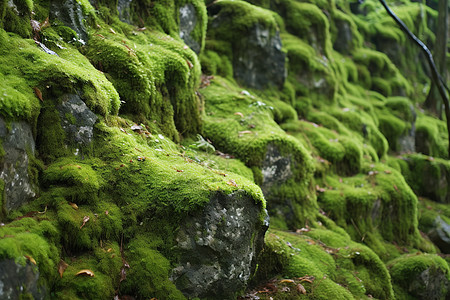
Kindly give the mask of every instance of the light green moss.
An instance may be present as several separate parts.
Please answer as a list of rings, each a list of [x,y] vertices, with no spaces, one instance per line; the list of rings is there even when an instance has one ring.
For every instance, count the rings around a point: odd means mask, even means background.
[[[258,270],[260,276],[272,277],[275,270],[286,278],[298,278],[304,276],[315,276],[312,283],[304,281],[300,283],[306,288],[305,299],[351,299],[364,297],[369,294],[377,298],[384,299],[393,298],[393,292],[388,271],[380,259],[369,248],[351,241],[348,237],[333,232],[324,228],[319,229],[313,229],[308,232],[297,234],[272,230],[266,235],[266,249],[261,260],[261,264]],[[284,297],[280,293],[279,297]]]
[[[122,112],[134,114],[142,123],[146,120],[155,120],[160,130],[173,140],[179,140],[179,134],[187,135],[198,132],[201,128],[200,113],[201,106],[198,98],[194,91],[200,81],[200,65],[197,57],[193,51],[185,48],[182,42],[167,35],[154,31],[132,32],[128,35],[115,35],[105,29],[101,36],[97,35],[92,36],[87,56],[95,66],[107,73],[124,102]],[[133,29],[130,25],[129,30]]]
[[[391,275],[396,295],[405,299],[414,299],[429,296],[431,291],[439,299],[444,299],[448,289],[448,282],[450,279],[450,271],[448,265],[444,259],[436,255],[420,254],[409,254],[398,258],[388,263],[389,271]],[[421,278],[423,272],[427,272],[433,279],[433,282],[428,282]]]
[[[204,97],[207,110],[204,131],[206,136],[211,140],[213,145],[220,151],[233,154],[251,168],[262,169],[268,146],[275,146],[283,157],[288,157],[292,164],[291,169],[292,174],[285,183],[275,184],[266,195],[269,205],[269,211],[276,212],[276,207],[287,201],[291,203],[284,208],[293,211],[295,216],[289,220],[289,226],[300,226],[305,219],[312,218],[316,212],[315,200],[308,196],[310,192],[309,179],[312,175],[313,167],[311,158],[302,145],[295,139],[287,134],[274,122],[271,107],[262,101],[264,100],[243,91],[229,81],[216,77],[211,85],[201,91]],[[300,206],[304,201],[307,205]]]

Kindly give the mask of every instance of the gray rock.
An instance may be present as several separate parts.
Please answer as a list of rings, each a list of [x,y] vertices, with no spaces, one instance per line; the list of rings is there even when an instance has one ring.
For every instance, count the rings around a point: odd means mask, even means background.
[[[411,153],[416,152],[416,131],[415,127],[416,117],[416,113],[414,107],[410,104],[410,108],[413,118],[411,122],[411,128],[408,133],[400,137],[398,141],[399,149],[400,153]]]
[[[281,155],[278,147],[272,144],[268,144],[266,153],[261,170],[263,177],[262,189],[265,190],[269,189],[273,184],[280,184],[288,180],[293,175],[292,170],[292,159],[291,155],[285,156]]]
[[[119,19],[123,22],[125,22],[129,24],[132,24],[131,13],[131,6],[132,0],[118,0],[117,7],[117,8],[119,15]]]
[[[192,37],[191,34],[197,24],[197,13],[195,7],[189,3],[179,8],[180,32],[180,38],[195,52],[199,55],[201,48],[201,44]]]
[[[8,259],[0,261],[0,299],[21,299],[21,296],[30,296],[34,299],[44,299],[46,293],[44,288],[40,286],[38,282],[39,276],[38,268],[28,263],[22,266],[11,259]]]
[[[432,242],[437,246],[438,246],[441,251],[446,254],[450,254],[450,224],[446,223],[440,216],[437,216],[433,223],[433,227],[428,233],[428,235]]]
[[[341,20],[336,20],[335,24],[338,31],[336,40],[335,41],[333,45],[334,49],[339,52],[345,54],[349,54],[352,50],[352,44],[353,36],[350,25],[347,21]]]
[[[50,7],[50,19],[57,19],[61,21],[64,25],[69,27],[74,30],[77,34],[79,38],[78,42],[84,44],[87,42],[88,38],[87,30],[84,24],[84,21],[86,18],[82,11],[81,5],[75,0],[63,0],[59,1],[53,0]]]
[[[26,122],[12,122],[10,126],[7,126],[4,120],[0,118],[0,138],[5,154],[0,164],[0,178],[4,183],[4,191],[3,208],[8,212],[19,207],[34,198],[36,189],[31,182],[28,173],[28,164],[29,160],[27,151],[34,155],[35,147],[35,142],[33,138],[31,127]]]
[[[233,43],[233,67],[235,79],[236,78],[247,86],[259,89],[262,89],[270,85],[273,85],[282,88],[287,75],[287,71],[285,67],[286,53],[282,51],[282,45],[280,36],[278,31],[273,35],[270,34],[270,30],[261,24],[255,24],[249,31],[247,35],[242,35],[241,38]]]
[[[245,288],[246,284],[256,269],[256,258],[263,245],[264,234],[268,227],[268,221],[261,220],[262,213],[268,218],[266,213],[259,204],[255,204],[253,199],[243,191],[238,191],[229,195],[217,193],[213,196],[209,204],[200,212],[189,218],[184,226],[182,226],[177,236],[177,242],[181,257],[179,265],[172,270],[171,278],[179,289],[188,297],[195,297],[217,299],[235,299],[235,294]]]
[[[415,299],[421,299],[436,300],[445,299],[449,286],[449,282],[446,275],[441,269],[434,266],[430,266],[430,267],[423,271],[414,278],[410,283],[408,289],[408,293],[418,298]]]
[[[67,94],[62,97],[62,103],[57,106],[58,111],[61,119],[61,125],[64,131],[66,132],[67,140],[78,145],[88,145],[92,141],[93,135],[93,127],[98,118],[86,105],[78,95],[74,94]]]

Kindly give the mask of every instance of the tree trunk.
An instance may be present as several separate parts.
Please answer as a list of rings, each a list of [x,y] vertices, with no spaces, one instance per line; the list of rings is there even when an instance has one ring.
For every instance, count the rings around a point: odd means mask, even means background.
[[[438,70],[441,75],[444,82],[446,82],[447,75],[446,64],[446,58],[448,35],[448,0],[439,0],[438,7],[438,24],[436,34],[436,40],[434,50],[434,59]],[[429,93],[425,102],[425,107],[431,112],[440,118],[441,118],[442,114],[442,102],[440,99],[438,88],[434,82],[432,82]]]

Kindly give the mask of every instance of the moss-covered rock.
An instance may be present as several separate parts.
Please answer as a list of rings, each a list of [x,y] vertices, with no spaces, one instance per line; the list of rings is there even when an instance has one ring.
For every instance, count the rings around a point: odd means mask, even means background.
[[[208,33],[215,42],[219,41],[223,42],[220,46],[228,48],[217,52],[232,54],[227,58],[232,62],[233,68],[233,75],[238,81],[249,87],[260,89],[272,86],[280,88],[283,86],[286,76],[286,72],[285,63],[286,55],[282,50],[282,45],[277,24],[273,12],[252,5],[244,1],[234,1],[223,0],[212,3],[209,8],[210,22]],[[209,54],[211,60],[213,54]]]
[[[437,255],[419,254],[405,255],[388,263],[388,268],[391,275],[395,292],[398,298],[411,299],[422,298],[445,299],[449,288],[450,272],[447,262]]]
[[[302,227],[306,219],[313,219],[318,210],[314,199],[310,195],[310,180],[313,168],[311,157],[297,140],[285,133],[273,120],[272,109],[264,100],[252,95],[248,91],[242,90],[229,81],[216,77],[210,86],[201,91],[204,96],[207,109],[207,117],[205,121],[205,133],[217,149],[227,153],[233,154],[253,170],[255,178],[262,188],[268,203],[269,214],[291,228]]]
[[[389,275],[387,269],[375,253],[365,246],[351,241],[347,235],[323,228],[314,229],[304,228],[298,233],[293,233],[270,230],[266,236],[266,246],[263,253],[257,275],[267,279],[276,274],[281,274],[282,278],[289,278],[291,279],[280,280],[278,292],[271,296],[278,299],[301,299],[303,294],[305,299],[351,299],[363,297],[370,295],[379,299],[390,299],[394,297]],[[291,289],[281,288],[284,281]],[[301,288],[294,288],[300,284]]]

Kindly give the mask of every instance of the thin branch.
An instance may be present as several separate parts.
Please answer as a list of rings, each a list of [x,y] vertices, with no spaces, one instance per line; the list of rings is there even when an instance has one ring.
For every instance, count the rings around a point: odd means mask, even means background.
[[[449,138],[449,143],[448,156],[450,159],[450,106],[449,99],[446,93],[446,87],[444,82],[436,67],[433,57],[430,51],[426,45],[410,31],[408,27],[401,21],[389,7],[385,1],[386,0],[379,0],[388,13],[408,36],[410,38],[417,44],[419,45],[425,54],[432,73],[432,80],[436,85],[443,100],[444,105],[447,124],[447,130]]]

